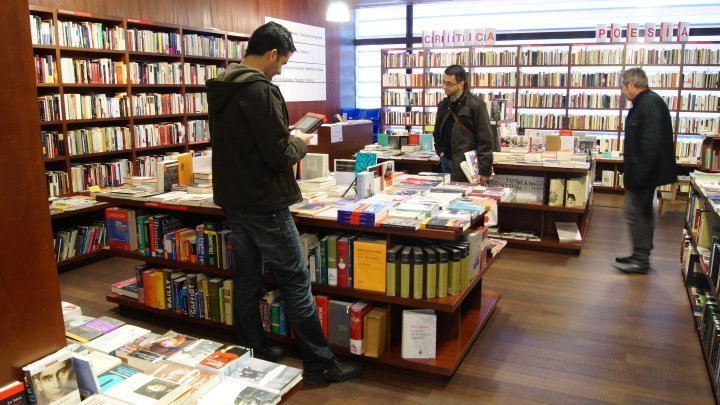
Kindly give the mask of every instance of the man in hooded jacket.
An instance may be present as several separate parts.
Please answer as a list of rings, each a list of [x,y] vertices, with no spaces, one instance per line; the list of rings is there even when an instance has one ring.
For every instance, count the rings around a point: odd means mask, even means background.
[[[298,132],[291,134],[285,101],[278,87],[271,82],[273,76],[278,75],[296,49],[289,31],[280,24],[270,22],[260,27],[250,36],[243,64],[233,63],[215,79],[207,82],[210,128],[213,153],[213,178],[214,200],[222,209],[230,228],[233,257],[233,288],[234,322],[239,343],[252,347],[257,357],[278,361],[284,354],[281,347],[270,345],[263,331],[258,303],[262,289],[261,264],[264,259],[278,283],[285,306],[287,318],[297,337],[304,363],[304,383],[318,385],[347,380],[359,376],[363,370],[354,363],[337,360],[326,343],[311,292],[309,273],[305,267],[298,232],[288,207],[302,200],[292,167],[305,156],[311,135]]]

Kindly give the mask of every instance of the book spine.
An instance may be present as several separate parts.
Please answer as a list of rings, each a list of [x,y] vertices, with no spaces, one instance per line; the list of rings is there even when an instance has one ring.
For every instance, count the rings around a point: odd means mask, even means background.
[[[427,299],[433,299],[436,297],[437,285],[437,263],[432,263],[428,262],[426,267],[425,280],[426,280],[425,284],[426,288],[425,291],[425,295]]]
[[[410,293],[412,265],[410,261],[409,255],[403,254],[402,262],[400,268],[400,297],[405,298],[410,298]]]
[[[233,279],[228,279],[223,282],[223,292],[224,318],[224,323],[227,325],[233,325],[233,299],[232,301],[233,293]]]
[[[337,244],[337,285],[340,287],[347,288],[349,287],[348,274],[349,259],[348,252],[348,238],[339,238]]]
[[[328,296],[320,295],[315,296],[315,301],[321,326],[326,339],[327,341],[329,331],[328,318]]]
[[[447,297],[448,291],[448,262],[441,262],[438,267],[437,295],[437,297],[442,298]]]

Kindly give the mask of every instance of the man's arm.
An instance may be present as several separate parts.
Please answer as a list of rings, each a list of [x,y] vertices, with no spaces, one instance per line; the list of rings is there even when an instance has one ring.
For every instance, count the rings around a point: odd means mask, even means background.
[[[288,128],[285,123],[282,102],[279,98],[274,97],[272,90],[267,83],[259,82],[253,85],[249,92],[250,99],[243,108],[250,126],[251,139],[257,146],[260,156],[268,169],[279,172],[290,168],[304,157],[307,151],[305,139],[310,136],[301,137],[291,136]]]
[[[433,134],[434,147],[437,155],[441,157],[442,151],[442,146],[440,142],[440,136],[441,132],[440,123],[442,100],[438,105],[435,123],[434,127]]]
[[[480,100],[480,108],[474,112],[473,121],[473,127],[476,133],[475,135],[478,142],[477,147],[477,156],[479,171],[481,177],[481,181],[487,181],[492,172],[494,141],[490,123],[489,116],[486,104],[483,100]]]

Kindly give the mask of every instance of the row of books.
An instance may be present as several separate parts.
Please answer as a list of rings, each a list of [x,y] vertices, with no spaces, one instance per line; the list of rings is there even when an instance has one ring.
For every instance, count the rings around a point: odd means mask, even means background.
[[[478,86],[489,87],[487,86],[500,87],[504,86],[515,87],[517,84],[516,76],[515,72],[491,72],[487,73],[469,73],[469,82],[471,86]]]
[[[601,178],[600,182],[594,182],[594,185],[605,187],[615,187],[620,188],[624,187],[624,174],[621,172],[617,172],[613,170],[601,170]]]
[[[680,64],[681,55],[685,64],[720,64],[720,52],[715,49],[686,49],[683,53],[680,48],[670,49],[651,49],[647,48],[629,49],[623,60],[623,49],[618,48],[602,49],[579,48],[570,54],[570,65],[610,65],[631,64]],[[466,50],[453,52],[430,52],[418,51],[412,54],[404,53],[387,53],[383,58],[383,67],[419,67],[430,66],[444,67],[454,63],[466,66],[512,66],[516,64],[517,52],[513,50],[483,50],[471,52]],[[552,51],[526,51],[522,53],[521,65],[549,65],[568,64],[567,50],[554,50]],[[457,61],[452,63],[446,61]]]
[[[188,114],[195,113],[208,113],[208,107],[207,94],[204,92],[197,92],[195,93],[186,93],[185,96],[186,106],[186,110]]]
[[[133,125],[134,139],[134,146],[137,148],[151,147],[165,145],[181,144],[185,142],[185,126],[180,122],[161,122],[161,123],[138,125]]]
[[[65,143],[64,136],[60,132],[56,131],[41,131],[41,138],[42,154],[44,158],[54,158],[66,155],[65,154]]]
[[[112,50],[126,50],[126,30],[118,26],[108,26],[99,22],[58,21],[58,41],[60,46]]]
[[[436,118],[436,112],[411,111],[407,112],[385,110],[383,112],[385,125],[415,125],[419,126],[430,125],[434,125]]]
[[[172,55],[180,54],[182,43],[180,34],[175,33],[159,32],[130,28],[128,30],[128,50],[133,51],[167,54]]]
[[[227,46],[227,57],[230,59],[240,59],[244,58],[245,53],[247,46],[247,41],[239,41],[228,39]]]
[[[680,117],[678,124],[678,133],[691,133],[693,134],[703,132],[711,132],[716,133],[720,128],[720,118],[715,117],[710,117],[706,118],[700,117]],[[673,119],[673,125],[675,120]]]
[[[37,83],[57,83],[57,72],[53,55],[37,55],[37,53],[34,57],[35,74],[35,78]]]
[[[76,119],[93,119],[116,118],[128,117],[130,113],[128,98],[126,93],[118,93],[112,96],[101,94],[70,94],[66,93],[63,98],[64,102],[64,113],[65,119],[73,120]],[[44,96],[47,97],[53,97],[56,95]],[[54,119],[60,119],[59,117]]]
[[[127,65],[122,61],[115,61],[109,58],[87,59],[60,58],[62,76],[61,77],[62,83],[93,84],[125,84],[127,77]]]
[[[71,176],[72,192],[82,192],[89,189],[92,186],[98,186],[102,188],[109,187],[117,187],[124,184],[124,179],[130,176],[132,172],[132,163],[127,159],[116,159],[110,162],[98,163],[75,164],[71,165],[70,170]]]
[[[185,112],[183,95],[178,93],[140,93],[131,95],[132,105],[132,115],[139,116],[166,115],[173,114],[182,114]]]
[[[61,262],[68,259],[98,251],[107,245],[106,236],[105,225],[103,221],[97,221],[89,225],[63,229],[53,233],[56,262]]]
[[[128,73],[128,81],[132,84],[176,84],[178,85],[183,83],[182,66],[181,62],[150,62],[144,61],[142,62],[130,62]]]
[[[218,37],[193,34],[183,35],[183,42],[186,55],[222,58],[227,57],[227,49],[226,40]]]
[[[218,277],[207,278],[206,274],[181,272],[171,268],[154,268],[147,264],[135,267],[135,277],[120,281],[111,286],[111,291],[120,295],[137,300],[148,307],[169,311],[179,315],[221,323],[228,325],[233,325],[233,287],[232,280]]]
[[[132,148],[132,140],[129,127],[93,127],[67,131],[67,153],[71,156],[94,153],[100,153],[104,152],[126,150]],[[60,148],[59,150],[64,154],[64,148]]]
[[[33,45],[53,45],[55,42],[55,34],[54,23],[52,19],[43,19],[41,16],[30,14],[29,19],[30,17],[31,39]]]

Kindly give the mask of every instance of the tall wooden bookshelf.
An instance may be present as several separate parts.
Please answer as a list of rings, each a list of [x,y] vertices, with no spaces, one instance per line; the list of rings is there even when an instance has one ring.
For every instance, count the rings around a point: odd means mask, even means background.
[[[43,149],[46,172],[62,173],[64,186],[55,192],[48,186],[49,196],[67,196],[86,192],[90,185],[113,186],[122,184],[121,172],[127,175],[148,175],[141,168],[139,160],[169,152],[184,152],[204,149],[210,146],[204,81],[211,78],[232,63],[241,61],[249,34],[197,28],[130,18],[109,16],[67,10],[30,6],[29,14],[50,25],[44,42],[33,39],[33,52],[36,58],[36,71],[40,71],[37,64],[44,64],[54,70],[54,80],[47,82],[36,73],[38,97],[56,96],[57,114],[40,121],[40,138],[46,138],[46,133],[54,132],[55,143],[46,143]],[[70,116],[65,99],[77,94],[120,98],[127,109],[115,114],[95,106],[87,116]],[[81,83],[63,81],[63,58],[88,65],[105,59],[106,66],[124,66],[124,71],[115,70],[116,76],[90,75],[89,80],[74,79]],[[73,28],[87,28],[91,24],[102,24],[104,34],[116,40],[92,45],[86,36],[76,35],[85,42],[60,44],[61,29],[71,33]],[[91,210],[78,210],[52,216],[54,231],[66,226],[87,225],[87,221],[103,218],[87,214]],[[98,128],[102,131],[117,127],[114,136],[98,136],[101,145],[91,149],[89,141],[77,134],[91,128]],[[157,125],[182,131],[183,135],[141,139],[141,131]],[[72,266],[103,257],[101,251],[59,262],[58,267]],[[159,111],[140,110],[142,101],[152,97],[160,98]],[[168,109],[167,99],[174,99],[172,109]],[[198,79],[197,70],[205,72],[205,77]],[[71,149],[70,136],[78,140]],[[173,74],[151,74],[162,70]],[[190,43],[199,44],[198,49],[191,48]],[[141,74],[131,75],[131,68]],[[83,69],[75,68],[75,72],[83,73]],[[75,27],[65,26],[74,23]]]
[[[457,295],[432,299],[416,299],[387,296],[381,293],[312,283],[313,293],[324,294],[334,298],[363,299],[388,309],[388,319],[386,339],[386,351],[378,358],[356,356],[356,358],[381,364],[442,376],[452,376],[494,310],[501,295],[499,292],[482,288],[482,278],[498,256],[488,261],[478,274],[471,280],[468,287]],[[401,357],[401,339],[402,309],[425,308],[435,310],[438,316],[437,359],[405,359]],[[341,230],[375,235],[386,240],[389,246],[399,243],[408,238],[447,241],[457,240],[463,233],[459,231],[451,231],[423,229],[415,231],[341,224],[335,221],[301,217],[295,217],[298,227],[305,230],[324,232]],[[144,210],[174,211],[189,215],[222,218],[222,210],[215,208],[197,207],[113,198],[99,195],[97,200]],[[230,271],[192,263],[148,257],[135,252],[124,252],[109,250],[110,255],[131,258],[177,269],[184,272],[201,272],[213,277],[231,277]],[[233,330],[230,326],[177,315],[170,311],[154,309],[127,298],[110,293],[106,299],[120,306],[226,331]],[[286,336],[269,334],[268,338],[283,342],[290,342]],[[332,346],[334,353],[350,355],[349,349]],[[273,277],[264,277],[267,283],[274,283]]]
[[[452,64],[460,64],[468,70],[470,91],[495,98],[507,98],[514,101],[516,119],[519,127],[527,129],[568,129],[585,132],[613,141],[611,150],[621,151],[625,117],[631,105],[621,93],[619,80],[622,72],[631,67],[643,67],[649,75],[650,87],[666,99],[672,114],[676,145],[688,137],[696,137],[701,129],[718,129],[720,122],[716,110],[705,109],[697,98],[720,96],[720,82],[716,79],[720,68],[720,42],[705,42],[690,41],[679,43],[608,43],[530,44],[432,48],[390,48],[381,50],[382,94],[381,129],[403,128],[424,131],[434,124],[434,109],[443,96],[441,84],[443,69]],[[597,160],[599,176],[603,170],[621,170],[616,159],[601,159]],[[400,83],[387,82],[391,74],[416,76]],[[697,168],[701,164],[681,163],[685,171]],[[597,191],[623,192],[621,187],[601,188]],[[409,119],[401,121],[393,121],[392,111]],[[697,123],[707,122],[706,128]]]

